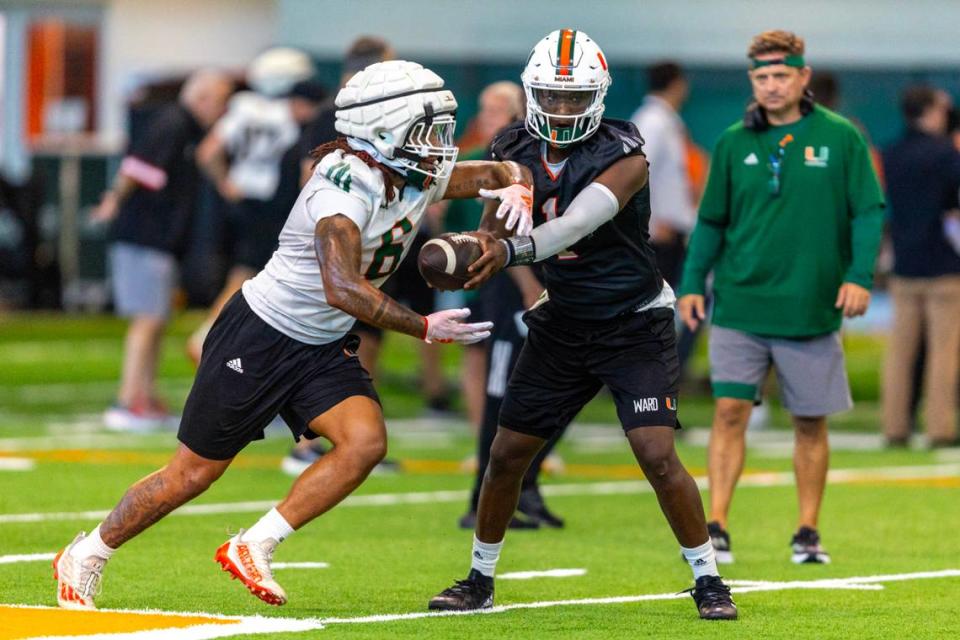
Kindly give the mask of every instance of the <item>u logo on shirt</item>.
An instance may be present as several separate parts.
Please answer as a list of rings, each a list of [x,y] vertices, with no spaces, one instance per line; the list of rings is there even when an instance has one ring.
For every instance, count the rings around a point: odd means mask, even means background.
[[[816,152],[813,146],[806,146],[804,150],[804,162],[805,166],[826,168],[828,166],[829,156],[829,149],[826,145],[819,148],[819,152]]]

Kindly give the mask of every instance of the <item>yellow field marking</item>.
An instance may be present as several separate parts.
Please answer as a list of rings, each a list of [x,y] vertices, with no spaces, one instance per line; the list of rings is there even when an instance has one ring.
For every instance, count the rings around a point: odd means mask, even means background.
[[[885,479],[880,478],[868,479],[852,482],[851,484],[878,486],[903,486],[922,487],[945,488],[960,488],[960,477],[932,477],[930,478],[907,478]]]
[[[16,451],[16,457],[45,462],[89,464],[133,464],[158,467],[167,463],[170,458],[170,453],[144,452],[124,450],[88,449],[53,449],[55,450]],[[636,464],[587,464],[567,463],[561,476],[566,478],[639,480],[645,477]],[[874,475],[865,470],[866,475],[859,478],[843,478],[841,482],[853,484],[877,484],[927,486],[951,488],[960,486],[960,477],[934,477],[892,478],[883,474]],[[472,472],[462,470],[462,461],[430,459],[400,459],[402,472],[414,475],[472,475]],[[279,469],[281,456],[273,454],[242,453],[230,466],[237,468],[252,469]],[[743,478],[765,474],[773,474],[778,477],[785,472],[748,468],[743,471]],[[706,468],[687,466],[687,470],[694,476],[706,475]],[[10,457],[15,454],[8,452],[0,452],[0,458]],[[831,477],[831,482],[839,482],[841,478]]]
[[[49,608],[25,608],[0,605],[0,617],[3,621],[0,631],[0,640],[16,640],[40,636],[69,635],[91,635],[105,633],[118,633],[142,631],[154,629],[171,629],[197,626],[203,624],[232,625],[238,624],[238,620],[198,616],[185,616],[103,611],[77,611]]]

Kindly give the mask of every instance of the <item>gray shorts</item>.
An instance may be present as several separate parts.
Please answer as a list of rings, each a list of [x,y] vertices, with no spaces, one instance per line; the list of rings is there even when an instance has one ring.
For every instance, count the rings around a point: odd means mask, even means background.
[[[847,410],[853,406],[845,366],[844,354],[838,332],[803,340],[764,337],[713,325],[710,332],[709,353],[711,369],[711,380],[715,397],[737,398],[747,400],[759,400],[762,386],[771,366],[776,370],[784,405],[792,415],[803,417],[819,417]]]
[[[118,242],[110,245],[109,254],[114,304],[118,315],[126,317],[143,316],[165,319],[170,315],[172,296],[177,274],[176,261],[172,254],[153,248],[125,242]]]

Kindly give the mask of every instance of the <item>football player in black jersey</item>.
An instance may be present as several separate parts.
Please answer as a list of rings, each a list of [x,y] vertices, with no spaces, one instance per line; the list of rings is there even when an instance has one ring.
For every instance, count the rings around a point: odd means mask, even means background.
[[[611,390],[623,429],[638,462],[648,480],[694,574],[695,586],[690,590],[702,619],[734,619],[738,615],[729,590],[719,577],[698,488],[676,455],[678,364],[674,323],[674,294],[657,269],[648,231],[650,211],[647,164],[638,130],[629,122],[602,118],[604,97],[610,82],[606,59],[597,45],[584,32],[568,29],[551,32],[534,47],[521,78],[527,94],[527,121],[504,131],[493,143],[494,158],[512,160],[531,169],[535,178],[534,231],[502,241],[480,234],[485,252],[470,268],[475,276],[466,286],[473,289],[505,266],[542,262],[546,293],[524,316],[530,332],[508,386],[481,491],[469,576],[430,600],[430,610],[467,610],[493,607],[493,574],[509,521],[517,505],[521,479],[532,459],[554,433],[565,427],[604,384]]]

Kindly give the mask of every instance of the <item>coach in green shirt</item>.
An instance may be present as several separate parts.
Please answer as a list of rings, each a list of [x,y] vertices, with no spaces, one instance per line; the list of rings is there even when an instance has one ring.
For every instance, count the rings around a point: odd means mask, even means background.
[[[816,527],[828,466],[826,416],[852,407],[839,333],[842,318],[862,315],[869,305],[873,268],[881,236],[884,201],[863,136],[848,120],[815,103],[806,89],[812,70],[804,63],[804,40],[789,32],[771,31],[755,36],[748,53],[754,99],[743,121],[726,130],[718,142],[685,265],[678,306],[682,319],[693,330],[705,316],[704,293],[708,272],[714,273],[710,362],[716,406],[708,457],[711,503],[710,532],[720,561],[733,562],[726,525],[730,502],[744,462],[746,424],[769,368],[776,369],[785,406],[792,414],[796,432],[795,463],[799,504],[799,527],[791,542],[793,562],[830,562]]]

